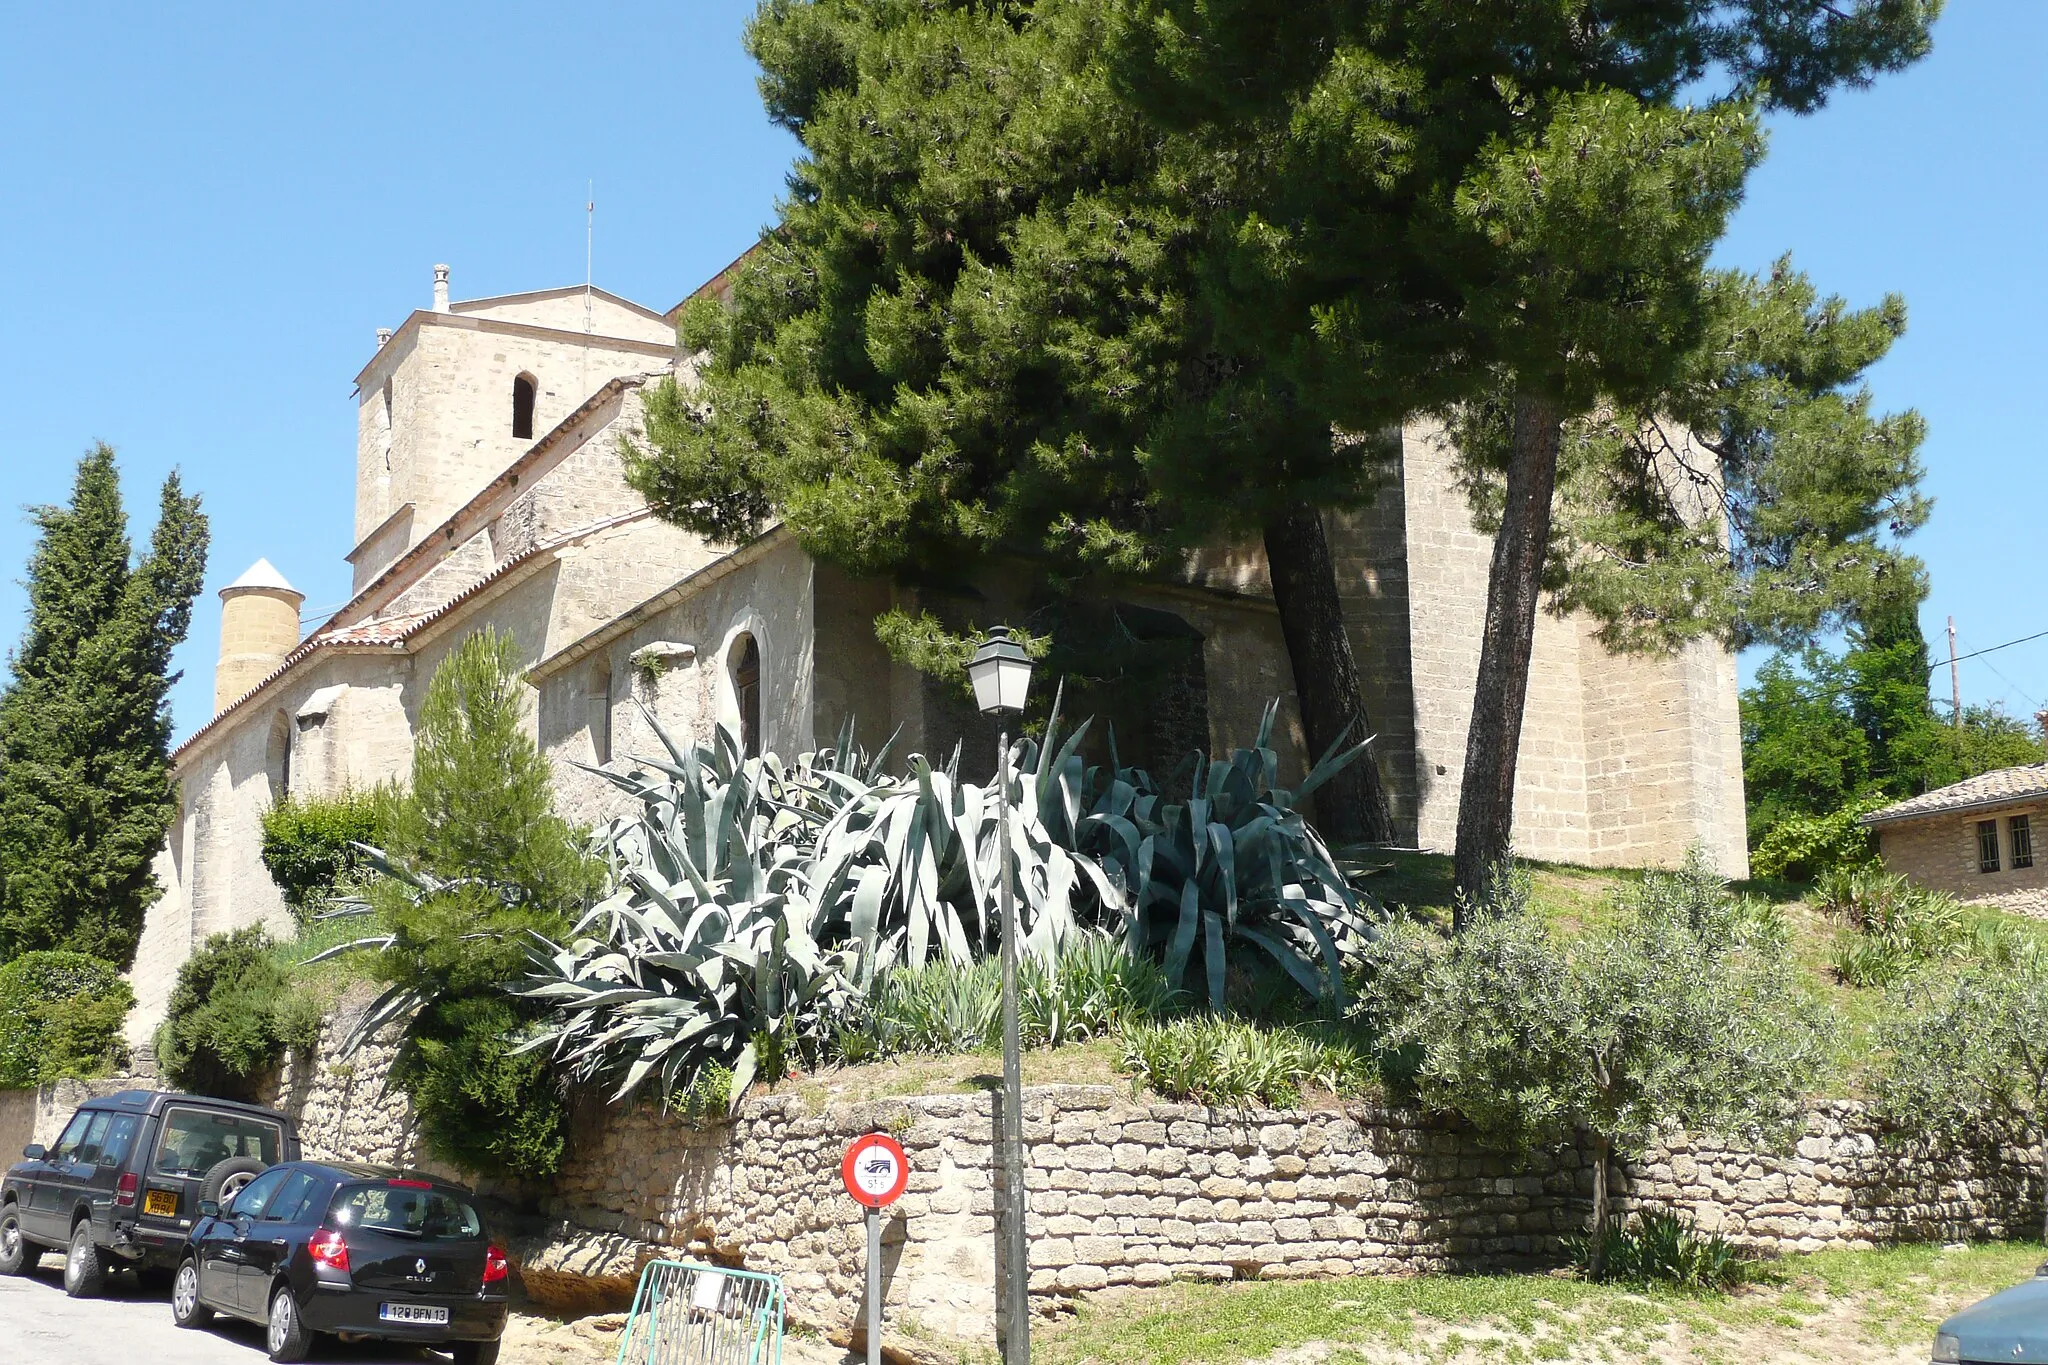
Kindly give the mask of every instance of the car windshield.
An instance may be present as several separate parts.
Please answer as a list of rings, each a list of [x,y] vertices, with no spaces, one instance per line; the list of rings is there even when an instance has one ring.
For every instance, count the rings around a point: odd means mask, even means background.
[[[417,1184],[392,1182],[384,1184],[352,1187],[340,1191],[330,1209],[330,1221],[338,1230],[358,1229],[429,1241],[462,1241],[481,1237],[481,1222],[474,1207],[465,1199],[448,1191]]]
[[[282,1135],[279,1123],[242,1115],[174,1106],[168,1111],[153,1168],[158,1174],[199,1178],[221,1161],[234,1157],[251,1157],[269,1166],[279,1161]]]

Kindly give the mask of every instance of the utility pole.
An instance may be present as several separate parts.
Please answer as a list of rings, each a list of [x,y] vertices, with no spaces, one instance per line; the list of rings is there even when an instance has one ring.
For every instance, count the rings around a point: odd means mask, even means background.
[[[1957,638],[1954,620],[1952,615],[1947,618],[1947,637],[1952,696],[1952,724],[1960,730],[1962,722],[1961,700],[1957,654]]]

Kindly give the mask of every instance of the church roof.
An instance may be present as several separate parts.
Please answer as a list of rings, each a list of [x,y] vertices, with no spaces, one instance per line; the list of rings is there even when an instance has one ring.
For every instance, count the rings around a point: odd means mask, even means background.
[[[1953,814],[2001,805],[2048,794],[2048,763],[2018,766],[1989,772],[1882,808],[1861,818],[1860,824],[1872,826],[1926,816]]]
[[[260,558],[235,580],[221,589],[223,593],[240,590],[272,590],[296,593],[297,591],[266,558]]]

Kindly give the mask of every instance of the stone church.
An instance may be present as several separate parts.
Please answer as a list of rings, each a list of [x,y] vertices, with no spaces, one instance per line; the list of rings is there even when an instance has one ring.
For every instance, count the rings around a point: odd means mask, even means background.
[[[908,594],[814,561],[780,528],[738,547],[712,544],[657,519],[622,478],[621,447],[635,439],[648,386],[693,372],[676,345],[675,317],[586,286],[450,302],[447,267],[436,267],[431,305],[384,332],[359,375],[352,599],[301,638],[302,595],[264,560],[224,588],[214,714],[173,755],[180,810],[155,867],[165,893],[149,913],[133,974],[132,1042],[145,1043],[161,1019],[179,965],[207,935],[259,923],[288,932],[292,921],[260,860],[260,814],[280,796],[365,788],[408,773],[414,720],[435,666],[467,634],[489,625],[515,638],[533,690],[533,733],[556,767],[561,809],[584,821],[606,814],[610,788],[575,765],[623,762],[654,747],[639,705],[679,732],[704,733],[722,717],[757,747],[792,753],[832,741],[850,717],[870,747],[896,733],[898,750],[942,754],[980,731],[951,695],[891,659],[874,637],[873,619]],[[1515,843],[1525,856],[1598,865],[1670,864],[1699,842],[1728,874],[1747,870],[1734,658],[1708,641],[1666,660],[1611,656],[1582,619],[1540,618],[1516,795]],[[1447,850],[1453,837],[1490,555],[1433,430],[1404,430],[1397,470],[1373,507],[1328,521],[1377,741],[1376,754],[1404,841]],[[1176,738],[1220,747],[1248,741],[1269,698],[1281,698],[1283,760],[1298,774],[1302,759],[1290,668],[1258,548],[1219,546],[1172,576],[1121,591],[1121,606],[1185,648]],[[731,269],[692,295],[723,295]],[[988,605],[1012,606],[993,582]]]

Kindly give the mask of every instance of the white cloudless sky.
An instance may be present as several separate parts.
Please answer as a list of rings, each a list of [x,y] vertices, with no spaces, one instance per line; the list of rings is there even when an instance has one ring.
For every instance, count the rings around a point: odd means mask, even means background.
[[[351,379],[374,349],[374,332],[429,304],[432,264],[450,263],[457,299],[581,282],[586,184],[595,182],[597,285],[664,309],[730,262],[770,220],[795,144],[765,121],[740,37],[746,0],[597,5],[156,6],[92,4],[12,8],[0,48],[0,538],[0,643],[20,638],[31,529],[15,509],[65,498],[78,455],[99,439],[119,450],[134,539],[144,542],[163,475],[175,467],[212,517],[212,556],[172,704],[180,737],[209,716],[220,588],[262,555],[307,594],[308,628],[349,592],[355,418]],[[2039,0],[1961,0],[1940,23],[1933,58],[1807,118],[1775,120],[1771,149],[1720,257],[1759,270],[1788,249],[1821,287],[1862,303],[1898,290],[1911,307],[1912,330],[1874,377],[1881,406],[1920,408],[1933,427],[1925,455],[1936,518],[1914,544],[1933,574],[1923,621],[1933,641],[1952,612],[1966,649],[2048,629],[2048,606],[2038,595],[2048,469],[2043,447],[2048,281],[2041,258],[2048,178],[2040,112],[2048,98],[2048,5]],[[1966,701],[2001,701],[2022,714],[2048,699],[2048,640],[1964,664]]]

